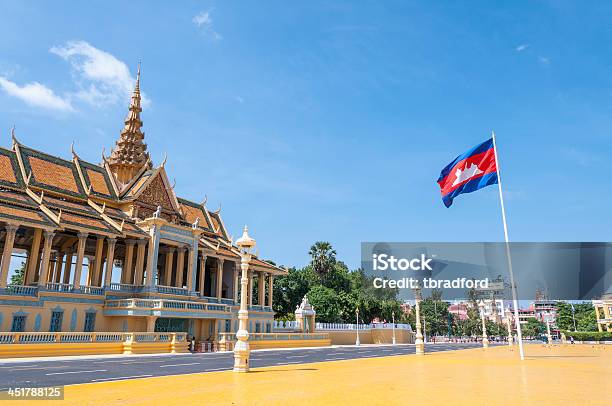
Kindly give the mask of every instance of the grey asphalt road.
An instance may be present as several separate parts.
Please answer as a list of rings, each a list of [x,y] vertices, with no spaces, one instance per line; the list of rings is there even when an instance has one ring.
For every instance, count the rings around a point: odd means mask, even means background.
[[[76,357],[71,359],[36,361],[0,362],[0,392],[10,388],[42,387],[88,383],[171,375],[175,375],[230,370],[233,365],[233,352],[199,353],[191,354],[124,356],[97,358]],[[369,345],[359,347],[349,346],[279,350],[253,351],[250,358],[251,368],[330,361],[415,354],[414,345],[385,345],[375,346]],[[481,347],[479,343],[462,343],[458,344],[426,344],[426,352],[436,352]]]

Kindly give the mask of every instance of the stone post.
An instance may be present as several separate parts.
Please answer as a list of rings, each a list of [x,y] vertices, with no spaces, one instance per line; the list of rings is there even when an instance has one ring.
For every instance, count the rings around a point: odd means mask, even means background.
[[[420,292],[417,290],[415,293],[415,311],[416,321],[415,323],[416,327],[415,346],[416,354],[420,355],[424,355],[424,344],[421,324],[420,313]]]
[[[486,329],[486,324],[484,306],[485,306],[483,301],[481,300],[478,305],[480,309],[481,320],[482,326],[482,342],[483,348],[488,348],[489,342]]]
[[[248,327],[248,317],[247,296],[249,279],[247,273],[250,259],[250,255],[246,253],[241,253],[241,268],[242,272],[241,279],[241,293],[240,308],[238,316],[239,320],[239,329],[236,335],[237,340],[234,349],[234,372],[249,372],[249,358],[250,350],[248,342],[249,333],[247,329]]]

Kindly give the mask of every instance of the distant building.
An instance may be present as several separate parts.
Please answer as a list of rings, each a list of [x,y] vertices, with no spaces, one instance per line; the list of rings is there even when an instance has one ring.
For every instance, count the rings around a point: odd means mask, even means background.
[[[448,309],[449,313],[453,314],[458,316],[459,320],[466,320],[469,318],[468,315],[468,305],[464,303],[459,303],[455,304],[451,304]]]
[[[597,324],[599,332],[603,332],[604,330],[608,332],[612,332],[612,294],[605,294],[602,299],[592,301],[595,311],[597,320]]]

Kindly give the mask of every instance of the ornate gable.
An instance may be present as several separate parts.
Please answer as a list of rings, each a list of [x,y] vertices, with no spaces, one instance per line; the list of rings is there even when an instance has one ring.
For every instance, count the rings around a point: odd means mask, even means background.
[[[166,188],[163,181],[159,175],[154,178],[142,192],[136,201],[144,203],[157,207],[160,206],[164,209],[170,211],[175,211],[170,197]]]
[[[139,189],[134,196],[134,203],[136,216],[142,219],[152,217],[157,208],[162,207],[161,216],[169,221],[176,222],[181,218],[181,214],[176,197],[165,175],[163,168],[159,168]]]

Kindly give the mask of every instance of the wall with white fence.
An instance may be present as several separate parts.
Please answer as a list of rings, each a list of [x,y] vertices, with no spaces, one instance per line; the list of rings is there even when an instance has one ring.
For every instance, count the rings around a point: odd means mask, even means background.
[[[409,324],[380,323],[360,324],[359,325],[347,323],[315,323],[315,332],[324,332],[329,334],[332,345],[346,345],[355,344],[358,331],[360,342],[364,344],[392,344],[394,334],[397,343],[414,343],[414,334]],[[297,330],[297,325],[295,321],[274,321],[274,332],[290,332]]]

